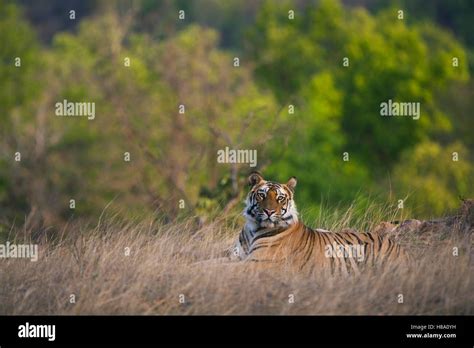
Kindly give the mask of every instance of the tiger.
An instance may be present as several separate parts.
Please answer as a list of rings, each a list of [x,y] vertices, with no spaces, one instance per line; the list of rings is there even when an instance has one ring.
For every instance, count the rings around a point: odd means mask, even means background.
[[[352,231],[335,233],[324,229],[312,229],[299,220],[299,216],[294,199],[295,188],[297,184],[297,177],[291,177],[286,184],[265,180],[259,172],[252,172],[248,178],[250,189],[245,201],[245,208],[243,212],[246,221],[232,250],[232,260],[274,264],[285,263],[299,271],[304,270],[328,272],[332,274],[359,274],[362,269],[368,265],[378,265],[386,263],[394,263],[406,261],[408,257],[407,253],[393,240],[389,236],[372,232],[360,233]]]

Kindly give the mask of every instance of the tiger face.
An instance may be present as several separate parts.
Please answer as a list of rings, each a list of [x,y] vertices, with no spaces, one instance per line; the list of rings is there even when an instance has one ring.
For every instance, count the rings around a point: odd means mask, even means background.
[[[297,181],[295,177],[290,178],[286,184],[279,183],[265,180],[258,172],[254,172],[249,177],[249,184],[251,188],[246,200],[246,207],[243,214],[247,221],[247,227],[253,230],[261,228],[286,227],[295,223],[298,221],[298,214],[295,203],[293,199],[294,191]]]

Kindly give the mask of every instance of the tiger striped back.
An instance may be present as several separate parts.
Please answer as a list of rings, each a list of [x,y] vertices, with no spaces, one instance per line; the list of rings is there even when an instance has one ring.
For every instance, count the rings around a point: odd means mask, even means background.
[[[299,271],[326,271],[332,274],[358,274],[365,266],[381,266],[387,264],[394,265],[409,259],[407,255],[397,243],[387,236],[382,236],[376,233],[360,233],[348,232],[342,233],[322,232],[312,229],[299,222],[287,228],[281,228],[261,229],[256,231],[244,230],[240,233],[238,245],[240,258],[245,261],[271,263],[273,264],[282,263],[288,264]]]

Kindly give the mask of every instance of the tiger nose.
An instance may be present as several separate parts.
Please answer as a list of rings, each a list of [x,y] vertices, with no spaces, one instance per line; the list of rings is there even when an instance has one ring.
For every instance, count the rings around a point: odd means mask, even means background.
[[[263,209],[264,211],[267,215],[269,217],[276,211],[274,210]]]

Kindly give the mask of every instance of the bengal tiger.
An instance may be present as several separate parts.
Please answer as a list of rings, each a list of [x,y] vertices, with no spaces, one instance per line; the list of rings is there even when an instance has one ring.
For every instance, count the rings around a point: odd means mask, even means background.
[[[297,182],[295,177],[290,178],[286,184],[265,180],[259,172],[252,172],[248,179],[251,189],[247,196],[245,208],[243,212],[246,222],[233,249],[233,259],[263,263],[286,263],[298,270],[323,270],[331,273],[358,274],[364,266],[405,261],[408,257],[405,251],[387,235],[383,236],[377,233],[342,232],[336,233],[320,229],[311,229],[299,221],[298,213],[294,199],[294,193]]]

